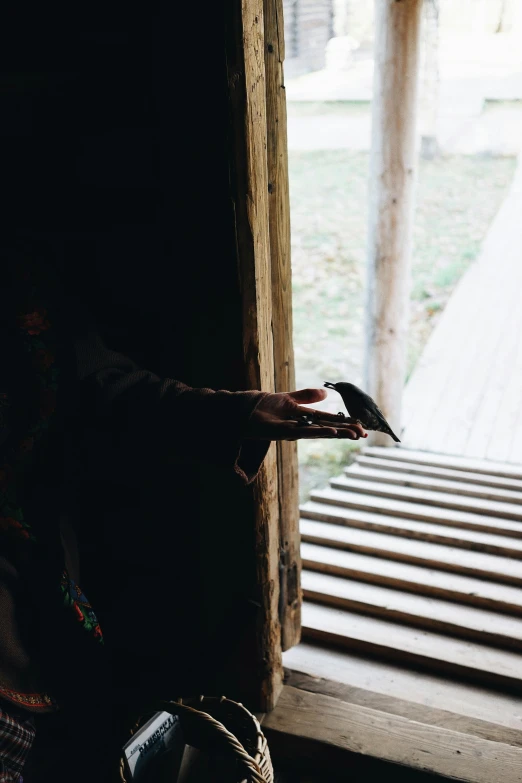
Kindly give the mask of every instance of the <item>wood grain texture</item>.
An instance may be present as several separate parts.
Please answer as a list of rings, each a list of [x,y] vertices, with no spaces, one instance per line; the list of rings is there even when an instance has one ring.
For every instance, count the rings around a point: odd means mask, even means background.
[[[435,568],[424,568],[406,563],[336,549],[302,542],[301,549],[303,568],[321,573],[329,574],[372,584],[399,589],[417,595],[423,595],[470,606],[474,606],[494,612],[518,617],[522,617],[522,589],[510,586],[443,571]]]
[[[406,520],[420,520],[450,527],[480,531],[512,539],[505,545],[518,550],[521,544],[514,539],[520,539],[521,526],[519,522],[509,519],[498,518],[455,509],[439,508],[434,505],[426,505],[422,503],[397,500],[391,497],[374,496],[363,492],[350,491],[336,488],[329,488],[311,493],[312,501],[344,507],[350,510],[355,509],[371,511],[397,517]],[[341,485],[345,486],[343,479],[336,479],[331,482],[336,487]]]
[[[458,483],[464,482],[476,486],[478,491],[487,490],[522,493],[522,481],[515,479],[464,470],[455,470],[450,468],[433,466],[398,460],[393,460],[362,454],[357,457],[357,464],[365,468],[376,468],[394,473],[405,472],[413,476],[423,477],[427,480],[433,478],[447,482],[454,481]]]
[[[518,561],[479,552],[471,552],[461,549],[423,541],[411,540],[405,537],[398,537],[376,532],[306,519],[301,519],[302,538],[304,542],[335,548],[347,552],[356,552],[377,557],[460,574],[522,588],[522,577],[520,565]]]
[[[236,0],[229,17],[232,21],[227,31],[227,71],[233,134],[231,141],[233,163],[231,175],[236,221],[236,235],[243,310],[243,349],[248,388],[274,391],[274,359],[272,333],[272,289],[269,228],[268,185],[266,152],[267,140],[263,8],[263,0]],[[254,486],[254,500],[256,563],[256,580],[260,616],[255,640],[256,654],[256,676],[259,680],[259,698],[256,707],[263,711],[273,708],[282,686],[281,631],[279,620],[279,557],[277,460],[275,448],[271,446]]]
[[[295,374],[293,344],[290,239],[290,220],[286,103],[283,66],[285,55],[282,0],[264,0],[267,143],[268,198],[272,291],[272,324],[275,392],[286,392],[295,390]],[[280,563],[280,613],[283,651],[288,649],[299,642],[301,621],[300,554],[297,442],[281,442],[277,444]]]
[[[396,663],[383,661],[348,651],[303,642],[283,655],[287,681],[288,669],[328,680],[334,680],[341,685],[359,690],[368,695],[360,704],[393,712],[385,704],[371,703],[371,693],[376,693],[376,697],[391,697],[394,701],[407,700],[406,705],[418,708],[448,712],[464,719],[468,718],[494,724],[501,730],[505,728],[510,729],[510,738],[486,737],[517,745],[522,732],[522,720],[519,695],[504,693],[472,683],[458,681],[454,678],[418,670],[413,667],[406,667]],[[405,717],[424,720],[414,714],[405,713]],[[446,726],[460,730],[456,724]]]
[[[522,505],[518,501],[510,502],[484,499],[471,496],[461,497],[443,490],[406,487],[402,485],[394,486],[389,482],[381,482],[376,478],[370,483],[353,474],[331,478],[330,487],[338,489],[343,489],[359,493],[366,493],[385,498],[436,507],[442,509],[452,509],[459,510],[484,517],[499,517],[503,526],[506,520],[516,520],[515,524],[510,523],[508,530],[522,529],[518,523],[522,522]],[[493,525],[497,520],[493,519]]]
[[[522,751],[516,747],[412,720],[401,716],[342,701],[338,699],[285,686],[275,710],[264,718],[263,730],[281,733],[319,741],[351,752],[380,758],[391,762],[432,772],[446,777],[473,783],[518,783],[522,782]]]
[[[413,518],[404,518],[346,507],[343,511],[341,506],[332,506],[312,501],[301,507],[301,517],[308,519],[314,519],[360,529],[396,536],[414,541],[423,541],[463,549],[517,559],[522,559],[522,544],[521,540],[470,529],[453,527]]]
[[[381,659],[390,660],[454,676],[459,679],[486,684],[513,693],[522,694],[522,659],[518,653],[492,648],[479,643],[452,638],[430,631],[419,630],[373,617],[367,617],[348,611],[304,602],[303,611],[303,638],[375,656]]]
[[[377,617],[404,625],[432,630],[450,637],[467,639],[504,649],[522,651],[522,620],[482,610],[402,591],[398,589],[361,583],[336,576],[312,572],[305,569],[303,573],[303,587],[305,600],[360,613],[367,617]]]
[[[454,476],[449,480],[440,477],[421,475],[405,470],[391,470],[391,464],[382,469],[377,466],[362,462],[362,458],[345,470],[345,475],[359,480],[374,481],[418,489],[440,492],[451,495],[460,495],[482,500],[490,500],[518,504],[522,512],[522,491],[518,490],[499,488],[488,483],[467,482]],[[375,460],[383,465],[385,460]]]
[[[358,705],[401,716],[409,719],[498,742],[522,748],[522,728],[513,729],[491,721],[491,717],[497,714],[491,710],[491,703],[480,690],[472,686],[460,685],[460,697],[469,702],[473,694],[484,698],[484,708],[490,720],[486,720],[431,706],[429,696],[432,685],[430,679],[425,677],[421,683],[415,681],[416,673],[411,673],[412,681],[408,690],[401,690],[401,697],[394,696],[347,684],[345,682],[312,675],[304,671],[285,668],[285,685],[335,698]],[[403,698],[406,694],[411,698],[413,682],[413,689],[422,687],[425,694],[426,703],[417,703]],[[500,707],[505,707],[500,696],[496,694],[491,697],[496,698]],[[367,665],[369,675],[372,668],[371,663],[362,661],[362,666]],[[389,667],[390,680],[396,673],[393,667]],[[448,687],[455,687],[455,683],[446,681]],[[461,705],[450,702],[454,708],[459,709]],[[303,657],[303,665],[307,666],[307,659]],[[338,672],[336,667],[335,676]]]
[[[410,284],[410,264],[415,174],[417,160],[416,135],[418,70],[422,0],[377,0],[375,8],[375,60],[372,111],[372,133],[369,214],[365,388],[376,401],[393,430],[400,436],[401,403],[406,372],[406,354]],[[385,434],[370,434],[369,443],[388,445],[389,439]]]
[[[464,457],[456,455],[449,455],[410,448],[395,448],[369,447],[364,450],[364,455],[371,456],[377,456],[382,459],[386,459],[413,462],[420,465],[448,468],[452,470],[460,470],[482,474],[522,481],[522,466],[503,462],[494,462],[472,457]]]

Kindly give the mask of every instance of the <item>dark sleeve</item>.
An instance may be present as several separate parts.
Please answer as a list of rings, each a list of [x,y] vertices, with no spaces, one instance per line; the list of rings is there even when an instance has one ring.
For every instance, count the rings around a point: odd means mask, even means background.
[[[244,441],[243,437],[247,424],[255,409],[266,393],[256,391],[234,392],[192,388],[176,380],[160,378],[151,372],[140,368],[129,358],[109,349],[93,326],[85,328],[75,339],[76,370],[80,388],[80,403],[83,415],[90,425],[110,432],[114,444],[130,458],[142,461],[148,458],[172,459],[185,462],[220,465],[235,472],[245,484],[254,480],[267,453],[270,443],[265,441]]]

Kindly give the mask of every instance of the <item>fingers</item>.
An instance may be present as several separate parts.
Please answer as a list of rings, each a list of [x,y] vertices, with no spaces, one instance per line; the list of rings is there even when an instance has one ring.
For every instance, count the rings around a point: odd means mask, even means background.
[[[327,397],[327,393],[325,389],[321,388],[313,388],[309,389],[305,389],[287,393],[288,395],[298,403],[306,403],[310,404],[322,401]]]
[[[311,416],[315,418],[319,418],[323,421],[327,421],[338,426],[341,424],[355,424],[354,420],[347,416],[343,419],[338,415],[320,410],[308,408],[299,405],[295,410],[297,415],[304,415]]]
[[[330,439],[334,438],[339,439],[344,439],[357,440],[361,437],[367,437],[366,433],[358,426],[351,425],[337,428],[320,426],[300,426],[290,421],[288,424],[282,425],[278,428],[276,439],[287,440],[314,439],[323,438]]]

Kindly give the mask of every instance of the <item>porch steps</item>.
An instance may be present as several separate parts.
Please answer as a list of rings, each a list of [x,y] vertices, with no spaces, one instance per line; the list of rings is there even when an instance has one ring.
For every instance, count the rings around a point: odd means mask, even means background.
[[[329,488],[312,493],[310,501],[301,507],[303,614],[303,639],[405,666],[522,694],[522,467],[395,448],[371,448],[366,449],[342,475],[331,480]]]

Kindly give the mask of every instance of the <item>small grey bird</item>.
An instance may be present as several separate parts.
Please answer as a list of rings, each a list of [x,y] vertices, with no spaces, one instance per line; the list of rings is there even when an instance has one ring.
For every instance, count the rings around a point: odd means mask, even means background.
[[[336,390],[341,396],[350,417],[362,425],[365,430],[384,432],[392,437],[394,441],[399,442],[401,441],[393,432],[384,417],[382,413],[372,398],[356,386],[350,383],[340,382],[334,384],[326,381],[323,386]]]

